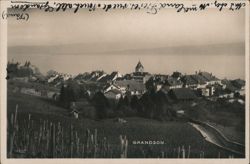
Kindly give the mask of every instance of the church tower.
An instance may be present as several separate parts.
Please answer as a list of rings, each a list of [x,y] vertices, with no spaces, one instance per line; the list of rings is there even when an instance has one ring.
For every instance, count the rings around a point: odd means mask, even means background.
[[[144,68],[140,61],[139,61],[135,68],[135,72],[140,72],[140,73],[144,72]]]

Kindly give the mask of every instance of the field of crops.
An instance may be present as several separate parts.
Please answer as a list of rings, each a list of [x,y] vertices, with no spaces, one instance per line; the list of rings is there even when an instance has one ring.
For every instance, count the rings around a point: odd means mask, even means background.
[[[196,158],[205,157],[203,158],[227,157],[231,154],[220,149],[204,141],[201,137],[199,133],[186,123],[175,122],[163,123],[155,121],[138,118],[127,118],[128,123],[124,124],[121,124],[112,120],[99,121],[87,120],[62,120],[52,121],[51,118],[46,119],[41,118],[37,115],[31,115],[19,114],[17,108],[17,112],[11,114],[8,120],[8,157],[21,158],[48,158],[52,157],[59,158],[118,158],[122,157],[135,158],[156,158],[160,157],[169,158],[179,158],[183,157],[188,158]],[[164,141],[164,145],[133,145],[132,142],[137,140],[144,141],[151,140],[160,141]]]
[[[7,150],[9,158],[124,158],[184,158],[227,158],[230,156],[238,157],[239,156],[223,150],[205,141],[198,131],[185,122],[173,121],[162,122],[154,120],[135,117],[129,118],[124,118],[128,123],[121,123],[116,121],[116,119],[107,119],[98,121],[87,119],[75,119],[65,115],[65,109],[57,107],[46,101],[35,97],[29,96],[12,95],[8,100],[8,121],[7,136],[8,140],[7,142],[8,148]],[[133,141],[165,141],[162,145],[145,144],[143,145],[133,144]]]

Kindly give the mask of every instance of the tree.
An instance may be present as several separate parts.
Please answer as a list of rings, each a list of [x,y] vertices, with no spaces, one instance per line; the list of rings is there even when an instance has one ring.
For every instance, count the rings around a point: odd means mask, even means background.
[[[128,106],[129,106],[129,100],[128,96],[125,96],[123,99],[123,105]]]
[[[138,115],[143,117],[159,119],[162,120],[163,118],[170,117],[171,115],[169,108],[168,101],[166,95],[161,91],[156,92],[153,90],[149,91],[144,94],[143,95],[138,101],[138,103],[136,97],[132,97],[131,102],[131,106],[132,108],[136,108],[137,112]]]
[[[138,113],[141,115],[149,118],[153,118],[154,114],[155,106],[154,102],[152,100],[152,95],[148,92],[147,92],[141,97],[140,101],[142,105],[142,108],[139,109],[142,110],[137,112],[141,112],[143,113]]]
[[[132,96],[130,105],[132,109],[133,109],[137,110],[139,106],[139,101],[138,97],[134,95],[135,96]]]
[[[60,94],[60,98],[59,100],[62,105],[63,106],[67,108],[68,108],[71,102],[78,101],[76,100],[80,98],[80,88],[78,84],[74,81],[73,80],[69,80],[67,84],[65,86],[64,83],[61,87]]]
[[[98,92],[93,96],[92,101],[92,102],[96,109],[97,115],[98,118],[101,119],[107,118],[108,109],[110,106],[108,100],[104,95],[102,92]]]
[[[71,79],[69,79],[67,83],[67,91],[69,95],[69,98],[67,98],[71,101],[75,101],[80,98],[80,88],[79,84],[75,81]]]
[[[59,98],[60,102],[65,102],[65,90],[64,85],[61,86],[60,95],[60,100]]]
[[[79,91],[79,98],[87,98],[85,99],[90,100],[90,94],[88,92],[88,90],[87,90],[85,85],[79,85],[80,90]]]
[[[147,90],[150,91],[154,90],[155,88],[154,84],[154,80],[152,76],[148,81],[146,81],[145,85]]]
[[[33,75],[33,70],[31,68],[27,67],[20,67],[20,68],[17,73],[17,76],[22,77],[30,76]]]
[[[16,62],[18,63],[8,62],[7,65],[7,79],[17,76],[17,74],[20,63]]]
[[[174,78],[181,78],[182,76],[182,74],[180,72],[176,71],[172,73],[174,74],[170,75]]]
[[[122,95],[118,101],[116,109],[119,110],[120,110],[123,105],[123,98]]]
[[[155,115],[156,118],[158,119],[162,119],[163,116],[167,113],[166,108],[167,104],[167,100],[166,96],[162,91],[158,91],[155,95],[154,103],[156,104]]]

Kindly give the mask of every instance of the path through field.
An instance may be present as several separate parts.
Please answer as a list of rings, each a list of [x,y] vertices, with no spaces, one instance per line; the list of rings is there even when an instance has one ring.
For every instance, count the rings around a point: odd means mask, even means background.
[[[218,131],[214,128],[206,124],[190,123],[196,130],[198,130],[205,139],[205,140],[226,150],[237,154],[245,156],[244,155],[245,151],[245,147],[242,145],[235,143],[234,143],[230,141],[226,138]]]

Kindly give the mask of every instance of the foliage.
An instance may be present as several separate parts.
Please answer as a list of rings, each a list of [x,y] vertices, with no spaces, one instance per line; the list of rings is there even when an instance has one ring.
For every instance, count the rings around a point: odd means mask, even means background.
[[[19,62],[14,63],[12,62],[8,62],[7,67],[7,80],[8,78],[19,77],[28,77],[32,75],[33,75],[33,71],[30,67],[31,63],[28,61],[27,60],[23,66],[22,65],[21,67]]]
[[[181,78],[182,76],[181,72],[176,71],[172,73],[174,74],[170,75],[174,78]]]
[[[146,81],[145,86],[148,92],[149,90],[149,92],[155,90],[154,81],[153,77],[150,77],[149,80]]]
[[[110,107],[108,99],[106,98],[102,92],[98,92],[93,96],[92,100],[91,100],[96,109],[97,115],[98,118],[101,119],[105,118],[109,115],[107,115],[108,113],[109,108],[108,110],[109,106]]]
[[[65,85],[64,83],[61,87],[60,94],[60,102],[64,108],[65,107],[68,108],[70,103],[73,102],[74,102],[81,98],[85,98],[89,100],[89,96],[84,86],[82,85],[80,85],[75,81],[71,79],[69,79]]]

